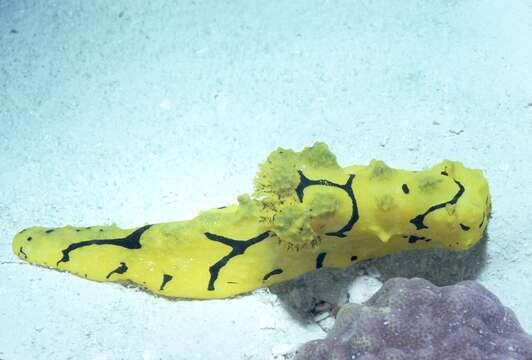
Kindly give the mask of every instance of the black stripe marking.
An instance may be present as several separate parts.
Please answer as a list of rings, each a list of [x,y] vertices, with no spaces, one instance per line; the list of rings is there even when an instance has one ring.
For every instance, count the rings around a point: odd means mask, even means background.
[[[353,261],[357,260],[358,258],[358,256],[351,256],[350,260]]]
[[[55,229],[49,229],[44,232],[48,234],[49,234],[55,231]]]
[[[26,260],[27,258],[27,254],[23,251],[23,247],[21,246],[19,250],[19,253],[25,256],[24,257]]]
[[[159,290],[162,291],[168,282],[170,282],[173,278],[173,276],[168,274],[164,274],[163,277],[163,279]]]
[[[470,227],[461,223],[459,224],[461,228],[463,231],[467,231],[470,230]]]
[[[277,268],[268,273],[263,277],[263,281],[264,281],[268,280],[271,276],[275,275],[279,275],[279,274],[283,273],[283,270],[279,268]]]
[[[127,272],[128,268],[126,264],[124,262],[120,262],[120,265],[115,269],[109,273],[106,277],[106,279],[109,279],[111,275],[115,274],[122,274],[126,272]]]
[[[298,185],[295,190],[297,195],[300,202],[303,202],[304,192],[305,188],[309,186],[318,185],[328,186],[340,188],[346,192],[351,200],[352,204],[352,214],[347,224],[338,231],[326,233],[326,235],[339,237],[341,238],[346,237],[345,233],[351,230],[357,221],[358,221],[359,217],[356,199],[354,195],[352,187],[352,183],[355,177],[355,174],[350,174],[346,184],[342,185],[337,184],[324,179],[316,180],[312,180],[307,178],[301,170],[297,170],[300,176],[300,181]]]
[[[451,200],[432,206],[425,212],[422,214],[418,215],[414,218],[410,220],[410,224],[411,223],[416,226],[417,231],[418,230],[429,228],[423,223],[426,216],[430,213],[439,209],[444,208],[448,204],[455,204],[465,191],[464,187],[458,180],[452,179],[458,185],[459,189],[458,191]]]
[[[423,241],[430,242],[431,240],[432,239],[421,236],[412,235],[408,236],[403,236],[404,238],[408,238],[408,242],[412,244],[414,244],[418,241]]]
[[[80,248],[87,246],[94,245],[111,245],[123,247],[129,249],[140,249],[142,246],[140,242],[140,237],[153,225],[146,225],[140,228],[139,228],[129,235],[123,238],[107,239],[99,239],[87,240],[75,243],[70,244],[66,249],[62,250],[63,255],[61,259],[57,262],[57,266],[62,262],[68,262],[70,259],[69,254],[73,251]]]
[[[409,189],[408,185],[407,184],[403,184],[402,187],[402,191],[406,194],[408,194],[410,190]]]
[[[481,223],[479,224],[478,228],[481,228],[483,226],[485,219],[485,212],[483,212],[482,219]]]
[[[322,268],[323,264],[323,262],[327,253],[325,252],[323,252],[318,255],[316,259],[316,269],[318,269]]]
[[[215,234],[207,232],[204,233],[209,240],[216,241],[231,247],[232,249],[229,253],[214,264],[209,267],[210,277],[208,285],[208,291],[215,291],[215,283],[218,277],[220,269],[225,266],[231,258],[242,254],[251,246],[264,240],[270,236],[270,232],[267,231],[257,236],[246,240],[237,240],[228,238]]]
[[[26,239],[28,242],[32,240],[32,237],[31,236]]]

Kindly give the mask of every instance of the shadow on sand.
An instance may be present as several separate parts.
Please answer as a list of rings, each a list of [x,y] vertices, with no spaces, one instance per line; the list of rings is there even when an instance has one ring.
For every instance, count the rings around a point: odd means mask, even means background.
[[[270,291],[278,296],[284,308],[297,320],[303,323],[309,322],[312,318],[312,313],[317,304],[324,301],[330,304],[344,304],[348,299],[348,289],[357,276],[370,273],[377,273],[379,279],[383,282],[394,277],[419,277],[431,281],[434,285],[442,286],[454,284],[464,280],[475,280],[486,264],[486,251],[488,236],[486,232],[482,239],[471,248],[463,252],[453,252],[441,249],[419,250],[405,251],[378,259],[365,261],[346,269],[323,269],[306,274],[299,278],[271,286]]]

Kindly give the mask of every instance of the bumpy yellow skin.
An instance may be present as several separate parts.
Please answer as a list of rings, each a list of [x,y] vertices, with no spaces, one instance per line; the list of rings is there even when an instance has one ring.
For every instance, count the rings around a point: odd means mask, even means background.
[[[459,251],[467,249],[480,239],[486,227],[490,211],[490,196],[487,182],[480,170],[467,169],[460,162],[444,161],[425,171],[407,171],[390,168],[381,161],[373,161],[367,166],[340,167],[325,144],[317,143],[299,152],[278,148],[259,168],[254,195],[240,195],[238,204],[202,212],[192,220],[148,225],[133,229],[121,229],[115,226],[95,226],[83,228],[69,226],[58,228],[31,227],[18,233],[13,242],[13,252],[28,262],[62,270],[96,281],[130,281],[161,295],[183,298],[225,298],[290,279],[321,267],[345,268],[368,258],[375,258],[405,250],[439,247]]]

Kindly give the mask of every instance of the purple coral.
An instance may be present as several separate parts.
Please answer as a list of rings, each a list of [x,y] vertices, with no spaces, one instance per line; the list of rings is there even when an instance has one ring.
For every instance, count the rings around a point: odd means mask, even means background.
[[[496,297],[481,285],[472,281],[465,281],[453,286],[438,287],[425,280],[417,278],[412,279],[396,278],[387,281],[383,286],[372,298],[362,305],[350,304],[343,307],[339,314],[335,325],[325,339],[312,341],[306,344],[297,353],[296,360],[348,360],[510,360],[532,360],[532,337],[524,332],[514,314],[510,309],[502,305]]]

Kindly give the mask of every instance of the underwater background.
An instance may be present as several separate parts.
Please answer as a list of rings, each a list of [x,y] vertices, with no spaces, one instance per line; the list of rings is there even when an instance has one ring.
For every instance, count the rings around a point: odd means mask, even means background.
[[[525,331],[532,332],[532,229],[531,221],[532,179],[532,7],[529,1],[166,1],[0,1],[0,298],[0,359],[285,359],[296,345],[326,335],[317,323],[301,320],[292,298],[337,290],[355,278],[355,272],[321,272],[308,281],[296,281],[271,292],[264,290],[226,300],[174,301],[120,285],[99,283],[23,263],[11,251],[11,239],[20,230],[33,225],[47,226],[113,224],[126,227],[191,218],[202,210],[233,203],[239,194],[252,192],[255,173],[268,154],[279,146],[299,150],[320,140],[328,144],[341,165],[366,164],[377,158],[396,168],[421,169],[445,159],[462,161],[468,167],[483,169],[490,186],[493,210],[485,240],[466,255],[403,255],[376,261],[370,267],[383,276],[422,276],[442,285],[475,278],[515,312]]]

